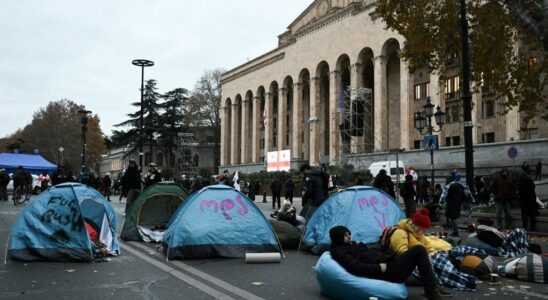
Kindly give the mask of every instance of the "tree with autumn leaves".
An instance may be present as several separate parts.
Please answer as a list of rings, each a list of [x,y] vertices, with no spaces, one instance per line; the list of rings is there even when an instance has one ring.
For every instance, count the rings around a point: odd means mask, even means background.
[[[81,163],[82,144],[80,119],[81,117],[80,110],[85,110],[85,106],[77,104],[70,100],[64,99],[50,102],[46,107],[41,108],[34,113],[32,121],[21,130],[17,131],[0,142],[0,149],[11,152],[16,149],[21,153],[32,153],[35,148],[39,149],[41,155],[49,161],[63,166],[75,174],[80,171]],[[86,138],[87,142],[86,157],[87,164],[93,170],[98,170],[101,156],[106,150],[104,139],[100,127],[100,120],[97,115],[93,115],[88,118]],[[63,147],[63,151],[59,152],[59,147]]]
[[[527,128],[529,121],[538,116],[548,121],[548,51],[543,47],[544,37],[538,35],[523,24],[515,14],[515,7],[508,7],[505,1],[466,0],[470,35],[470,61],[472,88],[474,92],[478,92],[482,86],[489,86],[496,94],[497,98],[504,99],[505,112],[517,108],[522,115],[522,128]],[[443,77],[446,66],[446,58],[460,54],[461,44],[459,8],[459,0],[415,0],[411,1],[393,0],[379,0],[377,11],[386,24],[387,28],[396,31],[406,39],[400,54],[401,58],[409,64],[411,71],[422,69],[439,73],[441,82],[447,79]],[[517,1],[522,5],[521,10],[528,12],[533,16],[542,16],[542,12],[535,1]]]

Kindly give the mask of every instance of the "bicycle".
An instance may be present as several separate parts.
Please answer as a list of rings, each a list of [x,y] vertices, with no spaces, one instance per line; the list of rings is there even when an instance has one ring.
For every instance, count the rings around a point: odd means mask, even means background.
[[[15,189],[13,193],[13,197],[14,205],[21,204],[22,204],[27,201],[29,201],[31,197],[31,193],[28,187],[23,185],[20,185]]]

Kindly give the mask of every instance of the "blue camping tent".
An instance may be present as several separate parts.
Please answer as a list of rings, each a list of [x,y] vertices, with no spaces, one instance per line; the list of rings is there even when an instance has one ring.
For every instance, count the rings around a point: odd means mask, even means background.
[[[117,255],[121,252],[115,233],[117,221],[115,213],[109,202],[97,191],[84,185],[73,183],[66,183],[50,188],[33,199],[20,214],[12,228],[9,242],[8,257],[13,260],[28,261],[48,260],[57,261],[93,261],[92,242],[87,231],[84,221],[97,230],[99,238],[107,247],[111,254]]]
[[[320,254],[329,249],[331,242],[329,235],[329,230],[333,227],[339,225],[346,226],[352,233],[352,239],[357,242],[370,243],[377,242],[383,230],[386,226],[393,226],[406,216],[397,202],[390,196],[374,188],[367,186],[355,186],[334,194],[325,201],[316,211],[307,224],[303,236],[300,247],[301,250],[309,251],[315,254]]]
[[[19,166],[23,166],[25,170],[30,172],[36,174],[40,173],[44,171],[51,173],[57,169],[56,165],[51,163],[38,154],[24,154],[4,153],[0,153],[0,168],[5,168],[9,174],[10,173],[14,172]]]
[[[245,253],[272,252],[281,252],[281,247],[276,235],[268,221],[260,210],[248,197],[236,190],[226,185],[213,185],[205,188],[193,194],[185,200],[172,217],[163,238],[164,249],[166,249],[168,259],[178,258],[241,257],[245,257]]]

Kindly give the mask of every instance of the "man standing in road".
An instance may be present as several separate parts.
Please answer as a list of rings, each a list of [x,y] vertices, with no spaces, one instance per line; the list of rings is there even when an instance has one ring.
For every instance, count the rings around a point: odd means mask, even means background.
[[[311,165],[305,164],[300,167],[300,172],[304,174],[304,188],[302,200],[303,210],[307,209],[305,215],[306,220],[310,220],[313,215],[318,207],[327,199],[328,193],[328,181],[329,175],[321,171],[312,170]]]
[[[127,200],[125,210],[126,214],[134,199],[135,200],[140,193],[141,185],[141,180],[140,173],[136,164],[135,160],[129,160],[129,164],[127,168],[124,173],[122,181],[123,187],[127,192]]]
[[[7,201],[8,201],[7,185],[9,184],[10,180],[11,180],[9,176],[6,172],[6,169],[2,168],[1,170],[0,168],[0,200]]]
[[[155,164],[154,163],[150,163],[149,166],[149,171],[145,177],[144,186],[145,189],[154,184],[158,182],[161,182],[161,175],[159,171],[157,169]]]
[[[495,179],[493,185],[493,191],[495,195],[494,202],[495,200],[496,211],[497,225],[499,229],[502,228],[502,214],[504,213],[505,220],[507,229],[512,229],[512,219],[510,207],[510,203],[513,197],[514,193],[514,187],[510,176],[508,170],[502,169],[500,173]]]
[[[537,164],[536,165],[535,172],[536,170],[535,175],[535,181],[537,181],[538,179],[538,181],[542,180],[541,178],[542,168],[542,164],[540,160],[539,160]]]
[[[453,175],[453,181],[446,185],[442,194],[440,197],[440,205],[443,206],[445,205],[445,215],[450,223],[453,232],[452,232],[451,236],[455,237],[459,237],[459,219],[461,215],[461,209],[463,204],[466,204],[471,207],[471,204],[474,203],[474,199],[470,191],[467,186],[463,185],[460,181],[461,177],[459,173],[455,172]]]
[[[272,194],[272,209],[275,209],[276,207],[276,202],[278,206],[278,209],[281,208],[281,191],[282,187],[281,186],[281,182],[276,178],[274,178],[271,183],[270,186]]]

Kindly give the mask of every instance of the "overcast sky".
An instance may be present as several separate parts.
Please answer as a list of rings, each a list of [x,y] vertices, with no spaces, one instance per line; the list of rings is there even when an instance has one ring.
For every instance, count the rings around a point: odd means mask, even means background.
[[[197,80],[205,70],[217,68],[231,69],[276,47],[278,35],[284,32],[289,25],[313,0],[170,0],[155,1],[145,0],[97,0],[93,1],[73,0],[13,0],[0,2],[0,137],[4,137],[30,123],[34,112],[49,102],[66,98],[83,105],[94,113],[99,115],[103,132],[110,136],[113,124],[126,120],[126,113],[136,110],[129,104],[140,100],[141,69],[131,64],[132,59],[143,58],[154,61],[155,66],[145,69],[145,79],[157,79],[160,94],[181,86],[192,91]]]

